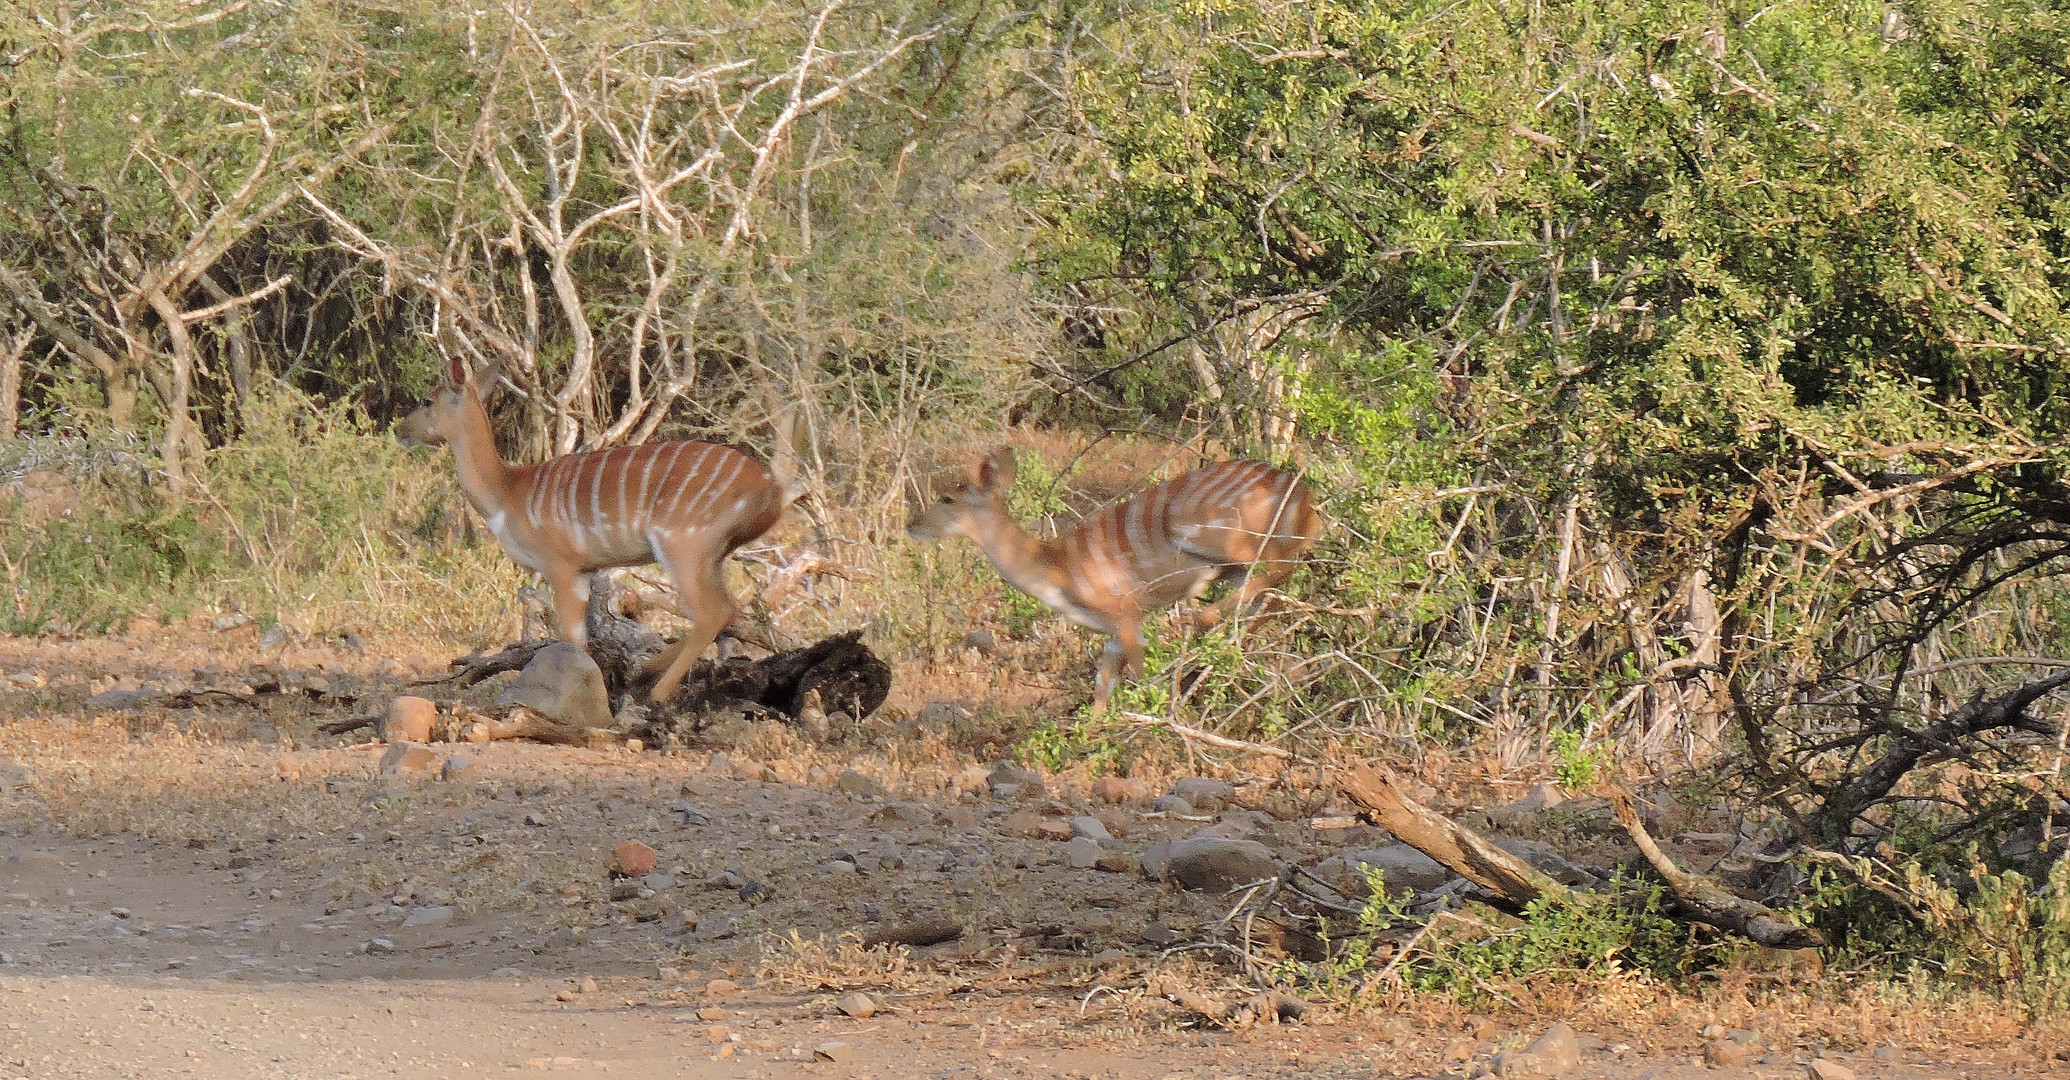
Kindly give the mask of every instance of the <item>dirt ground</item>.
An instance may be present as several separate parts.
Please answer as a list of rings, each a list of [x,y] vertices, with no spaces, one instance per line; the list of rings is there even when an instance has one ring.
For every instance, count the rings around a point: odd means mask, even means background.
[[[1129,862],[1152,844],[1212,827],[1305,863],[1387,841],[1374,828],[1314,828],[1328,799],[1253,783],[1219,813],[1175,817],[1149,808],[1162,782],[1100,800],[1083,778],[1049,777],[1044,792],[997,799],[981,764],[918,732],[849,749],[815,747],[772,725],[673,754],[509,744],[436,744],[431,768],[396,778],[376,775],[383,748],[360,734],[316,738],[316,723],[377,710],[399,691],[487,707],[498,686],[416,685],[442,670],[444,656],[375,657],[348,641],[263,648],[255,629],[213,635],[140,626],[120,637],[0,643],[0,1077],[465,1077],[525,1073],[675,1077],[1142,1077],[1479,1076],[1558,1020],[1581,1032],[1574,1078],[1802,1077],[1815,1059],[1865,1080],[1966,1080],[2054,1069],[2053,1030],[1956,1000],[1845,992],[1843,979],[1741,972],[1700,993],[1620,981],[1544,989],[1478,1016],[1450,1003],[1399,997],[1315,1003],[1299,1021],[1220,1029],[1167,999],[1171,986],[1236,995],[1228,969],[1170,947],[1224,916],[1231,901],[1147,880]],[[1125,858],[1108,870],[1068,866],[1058,823],[1099,813]],[[962,934],[938,945],[866,950],[856,939],[946,921]],[[650,846],[659,860],[651,876],[613,882],[612,849],[629,840]],[[1707,1067],[1702,1048],[1730,1028],[1754,1032],[1744,1064]],[[909,692],[886,711],[912,720],[924,707]]]

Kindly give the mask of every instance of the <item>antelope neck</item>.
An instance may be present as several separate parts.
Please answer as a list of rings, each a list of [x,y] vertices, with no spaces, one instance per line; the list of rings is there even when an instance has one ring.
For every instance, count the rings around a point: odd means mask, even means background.
[[[1049,600],[1058,589],[1059,566],[1055,546],[1037,538],[1003,511],[988,510],[974,516],[977,527],[971,533],[988,559],[1008,583],[1039,599]]]
[[[471,393],[463,403],[460,431],[448,440],[453,449],[458,477],[466,497],[485,518],[491,518],[503,510],[511,469],[503,461],[494,444],[485,410]]]

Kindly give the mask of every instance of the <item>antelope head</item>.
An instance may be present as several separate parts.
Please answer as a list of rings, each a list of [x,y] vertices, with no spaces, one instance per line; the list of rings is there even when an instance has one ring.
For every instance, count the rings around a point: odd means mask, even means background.
[[[970,476],[949,482],[939,488],[936,498],[909,522],[905,532],[914,539],[930,539],[961,535],[976,538],[980,520],[1004,517],[1006,513],[1006,496],[1012,490],[1017,468],[1014,453],[1010,448],[1001,448],[994,451],[974,467]]]
[[[432,398],[405,416],[396,426],[397,437],[407,444],[439,446],[447,444],[457,438],[472,406],[475,411],[481,409],[479,386],[460,359],[450,359],[445,379],[435,388]],[[492,384],[496,374],[491,370],[481,382]]]

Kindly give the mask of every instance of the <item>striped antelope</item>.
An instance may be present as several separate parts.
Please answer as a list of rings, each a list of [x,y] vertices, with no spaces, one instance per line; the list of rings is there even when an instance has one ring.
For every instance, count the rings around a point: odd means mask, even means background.
[[[907,533],[917,539],[962,535],[974,540],[1006,581],[1083,627],[1111,636],[1100,657],[1093,712],[1105,712],[1118,678],[1142,674],[1144,654],[1141,627],[1145,618],[1201,593],[1218,580],[1234,580],[1239,586],[1206,621],[1210,624],[1287,578],[1320,537],[1322,521],[1306,485],[1290,473],[1252,461],[1210,463],[1091,515],[1053,541],[1038,540],[1007,514],[1004,503],[1017,471],[1012,450],[999,449],[977,465],[970,478],[954,481],[908,524]]]
[[[659,562],[672,581],[680,610],[693,624],[688,634],[647,664],[647,673],[661,672],[648,694],[657,704],[667,699],[705,648],[731,623],[739,609],[723,582],[724,558],[774,527],[791,500],[789,484],[766,466],[733,447],[701,442],[656,443],[558,457],[540,465],[507,465],[496,450],[478,386],[457,358],[431,401],[405,417],[397,431],[406,440],[451,446],[463,492],[511,558],[542,575],[551,586],[556,620],[562,638],[586,646],[585,610],[589,589],[586,571]],[[787,443],[779,432],[778,463],[782,467]]]

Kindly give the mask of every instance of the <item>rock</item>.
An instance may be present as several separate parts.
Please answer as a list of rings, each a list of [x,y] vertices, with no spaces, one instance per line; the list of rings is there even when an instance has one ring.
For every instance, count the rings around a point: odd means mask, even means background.
[[[939,731],[952,729],[968,720],[971,714],[969,709],[959,704],[945,701],[935,701],[927,704],[920,709],[915,719],[916,724],[924,729]]]
[[[844,1014],[852,1018],[867,1019],[877,1011],[876,1003],[869,995],[858,992],[839,996],[835,1001],[835,1006]]]
[[[901,944],[916,947],[922,947],[955,940],[963,936],[965,926],[958,920],[942,916],[924,916],[893,925],[864,937],[865,947],[881,944]]]
[[[635,900],[649,894],[649,890],[638,879],[627,879],[615,882],[608,891],[608,898],[613,902],[623,902]]]
[[[1070,822],[1060,819],[1044,819],[1037,825],[1037,833],[1044,839],[1055,841],[1066,841],[1070,839],[1076,834],[1073,826]]]
[[[1108,831],[1110,836],[1116,838],[1125,838],[1133,831],[1135,822],[1126,812],[1116,808],[1104,808],[1093,815]]]
[[[611,726],[612,720],[603,673],[583,648],[570,642],[556,642],[540,650],[496,700],[499,706],[523,705],[558,722],[586,728],[604,728]]]
[[[1140,855],[1140,865],[1145,877],[1154,881],[1161,881],[1168,878],[1170,854],[1173,844],[1168,841],[1148,845]]]
[[[712,1024],[705,1029],[704,1036],[706,1042],[713,1045],[723,1044],[729,1041],[731,1037],[731,1032],[724,1024]]]
[[[834,781],[833,787],[839,792],[853,796],[882,798],[888,796],[888,791],[882,783],[871,777],[853,770],[843,770]]]
[[[1856,1074],[1847,1067],[1829,1059],[1815,1058],[1808,1063],[1806,1067],[1809,1080],[1856,1080]]]
[[[140,689],[127,690],[121,689],[109,689],[93,695],[85,700],[83,708],[93,711],[118,711],[139,708],[162,701],[167,696],[159,691]]]
[[[1008,814],[1001,823],[1002,830],[1012,835],[1027,836],[1035,836],[1040,835],[1045,820],[1033,810],[1019,809]]]
[[[612,849],[609,871],[614,877],[639,878],[655,872],[658,866],[658,856],[650,846],[636,840],[626,840]]]
[[[1715,1068],[1735,1068],[1745,1066],[1752,1052],[1748,1046],[1726,1039],[1719,1038],[1708,1041],[1704,1047],[1704,1063]]]
[[[1216,779],[1200,777],[1181,778],[1173,784],[1169,794],[1184,800],[1198,811],[1213,812],[1221,809],[1223,804],[1234,796],[1236,790],[1227,783]]]
[[[1094,840],[1084,837],[1077,837],[1065,844],[1064,855],[1067,866],[1076,869],[1089,869],[1094,867],[1104,853],[1099,844]]]
[[[946,807],[935,815],[934,822],[936,826],[959,831],[965,831],[977,828],[978,818],[971,808],[959,805]]]
[[[1176,795],[1163,795],[1152,801],[1150,808],[1153,812],[1183,816],[1195,816],[1197,812],[1195,807],[1188,801]]]
[[[1533,819],[1548,809],[1559,806],[1568,801],[1558,786],[1548,782],[1539,782],[1517,801],[1497,807],[1487,812],[1489,820],[1498,827],[1513,827]]]
[[[1102,854],[1094,861],[1093,866],[1098,871],[1110,873],[1126,873],[1138,867],[1136,858],[1124,852],[1107,852]]]
[[[9,762],[0,762],[0,792],[29,786],[34,782],[35,770],[29,767]]]
[[[1259,842],[1196,834],[1173,845],[1169,853],[1167,876],[1188,889],[1220,893],[1276,876],[1280,872],[1279,863],[1269,848]]]
[[[729,979],[721,978],[712,980],[706,984],[705,991],[708,996],[715,997],[721,997],[730,996],[739,992],[740,988],[737,983]]]
[[[1576,866],[1545,844],[1529,840],[1499,839],[1493,841],[1496,846],[1520,859],[1553,879],[1571,887],[1586,887],[1598,883],[1598,878],[1593,874]]]
[[[1112,840],[1113,836],[1101,818],[1090,816],[1078,816],[1070,819],[1069,826],[1072,837],[1092,840],[1096,843]]]
[[[402,741],[423,743],[430,741],[437,711],[434,703],[422,697],[403,695],[391,700],[381,724],[380,737],[390,743]]]
[[[1537,1060],[1546,1076],[1561,1076],[1580,1065],[1580,1051],[1577,1036],[1571,1027],[1563,1022],[1555,1022],[1525,1048],[1524,1054]]]
[[[703,923],[695,928],[691,935],[691,940],[698,942],[720,941],[732,938],[736,934],[732,919],[718,918]]]
[[[1131,802],[1140,797],[1140,786],[1133,781],[1118,776],[1102,776],[1093,781],[1090,788],[1090,794],[1095,799],[1117,804]]]
[[[1903,1052],[1901,1047],[1894,1045],[1885,1045],[1876,1048],[1873,1053],[1873,1058],[1880,1062],[1891,1062],[1901,1060]]]
[[[421,773],[432,767],[436,760],[436,755],[426,745],[410,742],[396,742],[390,744],[379,761],[378,772],[380,776],[395,776]]]
[[[988,788],[995,798],[1010,799],[1042,795],[1046,793],[1046,785],[1039,774],[1015,765],[1010,761],[1002,760],[996,764],[987,777]]]
[[[463,753],[455,753],[448,756],[441,765],[440,773],[441,779],[447,782],[456,782],[467,779],[477,771],[477,764],[473,756]]]
[[[454,907],[441,905],[439,906],[422,906],[411,909],[402,924],[404,928],[427,926],[443,926],[452,922],[455,914]]]
[[[1343,857],[1345,863],[1353,872],[1363,876],[1367,869],[1378,870],[1390,892],[1402,891],[1429,892],[1451,880],[1454,876],[1450,870],[1410,845],[1398,843],[1386,847],[1354,852]]]
[[[731,773],[732,765],[729,755],[723,752],[717,752],[712,755],[705,767],[706,772],[723,776]]]
[[[995,656],[998,651],[998,643],[995,635],[987,629],[979,628],[968,631],[964,636],[961,643],[964,648],[972,649],[989,658]]]
[[[845,1063],[854,1059],[854,1051],[851,1044],[837,1040],[819,1043],[814,1049],[814,1059],[835,1063]]]
[[[537,951],[542,951],[586,945],[588,941],[588,930],[582,927],[564,927],[551,933],[544,938]]]
[[[881,825],[922,825],[931,819],[925,807],[916,804],[904,803],[892,803],[874,812],[871,816],[870,820]]]
[[[640,884],[649,889],[658,892],[673,888],[677,883],[676,877],[672,874],[661,872],[656,872],[643,876],[640,880]]]
[[[366,943],[365,951],[370,954],[389,954],[395,952],[395,946],[392,940],[386,937],[374,937]]]

